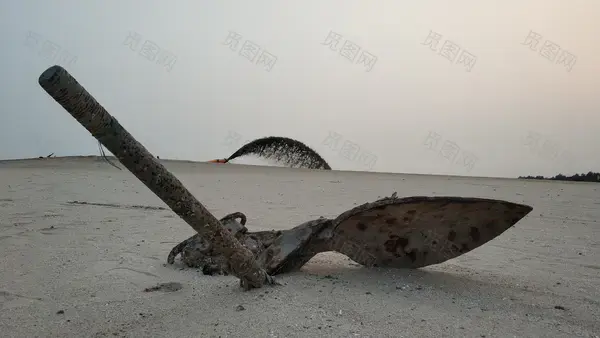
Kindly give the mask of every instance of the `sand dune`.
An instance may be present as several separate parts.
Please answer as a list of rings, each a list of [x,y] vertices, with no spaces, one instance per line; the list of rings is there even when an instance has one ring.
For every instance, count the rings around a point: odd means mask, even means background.
[[[194,269],[182,269],[181,264],[165,265],[167,255],[172,246],[194,232],[127,170],[119,171],[96,157],[76,157],[5,161],[0,161],[0,305],[0,328],[2,337],[316,337],[596,337],[600,336],[600,190],[599,184],[329,171],[169,161],[162,162],[218,217],[237,210],[246,213],[250,229],[285,229],[320,216],[333,217],[354,206],[397,191],[399,196],[424,195],[450,195],[494,198],[532,205],[534,209],[525,219],[493,241],[461,257],[436,266],[410,271],[361,268],[340,254],[320,254],[299,272],[278,277],[284,285],[243,292],[236,278],[228,276],[209,277]],[[176,282],[170,290],[143,292],[147,288],[166,282]]]

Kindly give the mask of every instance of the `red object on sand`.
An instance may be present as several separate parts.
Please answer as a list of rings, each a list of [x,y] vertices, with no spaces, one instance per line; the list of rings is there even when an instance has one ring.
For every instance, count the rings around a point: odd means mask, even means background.
[[[227,159],[215,159],[208,162],[212,163],[228,163]]]

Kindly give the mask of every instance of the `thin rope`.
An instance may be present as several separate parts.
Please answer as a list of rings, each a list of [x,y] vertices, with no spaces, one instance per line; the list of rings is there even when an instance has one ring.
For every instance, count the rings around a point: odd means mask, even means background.
[[[100,152],[100,153],[104,160],[114,167],[120,170],[122,170],[122,169],[110,161],[107,157],[105,153],[102,145],[100,141],[98,141],[98,145]]]

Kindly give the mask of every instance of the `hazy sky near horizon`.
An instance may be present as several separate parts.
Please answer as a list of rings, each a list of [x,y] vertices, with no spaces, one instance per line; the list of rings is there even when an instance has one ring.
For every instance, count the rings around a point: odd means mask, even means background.
[[[247,140],[268,136],[284,136],[298,139],[319,152],[336,169],[485,176],[549,175],[600,170],[600,48],[595,45],[600,34],[600,4],[597,0],[453,1],[266,1],[98,1],[4,1],[0,3],[0,32],[3,43],[3,75],[0,81],[0,159],[44,156],[53,153],[58,156],[98,154],[97,144],[94,138],[39,87],[38,75],[55,63],[65,67],[115,118],[154,154],[164,158],[199,160],[227,157]],[[261,48],[254,54],[250,42]],[[340,40],[335,46],[333,34]]]

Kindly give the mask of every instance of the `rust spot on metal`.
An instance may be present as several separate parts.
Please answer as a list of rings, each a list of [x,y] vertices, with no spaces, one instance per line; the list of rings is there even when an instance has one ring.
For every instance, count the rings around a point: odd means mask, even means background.
[[[404,253],[404,249],[409,242],[408,239],[394,235],[392,235],[389,240],[384,243],[385,249],[387,252],[394,253],[397,257],[398,248],[400,247]]]
[[[453,230],[451,230],[448,235],[447,239],[450,241],[453,241],[456,237],[456,232]]]
[[[382,216],[378,214],[376,215],[365,215],[357,216],[354,218],[357,222],[366,223],[372,223],[377,220]]]
[[[478,242],[480,239],[481,238],[479,230],[477,227],[471,227],[470,230],[469,234],[471,238],[474,242]]]
[[[416,256],[416,250],[411,250],[407,255],[411,260],[414,263],[415,262],[417,257]]]
[[[416,212],[417,211],[413,209],[411,210],[407,210],[409,211],[405,212],[405,217],[404,215],[403,219],[405,223],[409,223],[412,222],[415,216]]]
[[[317,253],[327,251],[336,251],[344,254],[358,263],[367,266],[406,268],[416,268],[440,263],[461,255],[474,249],[494,238],[518,221],[532,209],[526,206],[512,208],[513,212],[507,212],[508,208],[503,207],[509,202],[502,201],[453,197],[412,197],[401,199],[384,199],[359,206],[342,214],[333,220],[311,221],[309,226],[304,225],[281,232],[281,237],[275,236],[275,231],[260,236],[256,243],[245,244],[260,258],[260,264],[265,265],[267,272],[275,274],[297,270]],[[195,255],[213,259],[217,254],[212,251]],[[253,237],[252,233],[238,233],[240,242],[244,243],[243,239]],[[413,242],[411,236],[417,236],[420,240]],[[297,228],[307,228],[303,232]],[[296,231],[297,235],[287,234]]]

